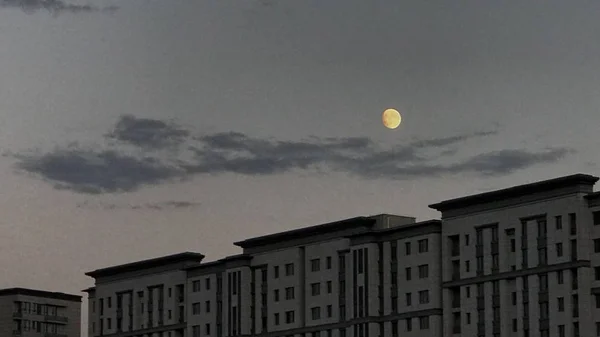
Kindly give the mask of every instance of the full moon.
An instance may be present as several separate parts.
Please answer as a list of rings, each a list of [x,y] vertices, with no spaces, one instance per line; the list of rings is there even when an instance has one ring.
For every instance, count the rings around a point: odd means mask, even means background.
[[[401,123],[402,118],[401,117],[400,113],[395,109],[387,109],[383,112],[382,119],[384,126],[390,129],[396,129]]]

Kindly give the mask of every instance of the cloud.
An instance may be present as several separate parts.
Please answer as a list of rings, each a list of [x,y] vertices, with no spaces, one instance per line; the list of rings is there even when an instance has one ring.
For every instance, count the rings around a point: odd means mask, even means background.
[[[18,160],[17,169],[34,174],[53,184],[57,188],[70,190],[81,193],[92,194],[135,191],[144,185],[154,185],[182,177],[181,169],[162,162],[155,158],[145,157],[139,158],[117,152],[113,150],[95,151],[72,147],[41,154],[35,153],[17,155]]]
[[[107,134],[107,137],[137,146],[142,148],[155,149],[179,145],[185,141],[189,134],[189,131],[180,128],[172,123],[168,123],[160,120],[141,118],[129,115],[121,116],[114,129],[111,133]]]
[[[77,204],[77,208],[83,208],[94,209],[92,208],[107,210],[127,209],[136,210],[168,210],[185,209],[198,207],[202,204],[197,202],[183,201],[170,201],[150,203],[136,204],[126,204],[106,203],[96,202],[94,203],[87,201]]]
[[[395,180],[436,177],[465,174],[484,176],[502,176],[537,165],[557,162],[574,151],[566,148],[550,148],[540,151],[530,151],[522,149],[508,149],[478,154],[467,158],[458,158],[457,153],[463,143],[495,135],[495,131],[477,132],[469,134],[417,140],[390,148],[382,148],[366,137],[332,138],[320,138],[314,137],[300,141],[286,141],[253,137],[239,132],[224,132],[191,137],[191,132],[174,124],[158,120],[123,116],[107,136],[120,142],[132,145],[144,155],[127,154],[118,148],[100,151],[73,146],[44,153],[18,154],[16,166],[19,170],[33,174],[46,180],[56,187],[86,194],[133,192],[145,186],[152,186],[209,174],[233,174],[261,176],[306,170],[345,173],[364,179],[382,179]],[[167,147],[179,156],[168,160],[160,157],[166,153],[159,151]],[[173,202],[170,207],[189,207],[184,203],[180,204]],[[145,205],[146,208],[168,207],[164,204],[160,206]],[[440,164],[443,159],[451,164]]]
[[[55,15],[66,12],[71,13],[98,12],[114,12],[119,8],[112,6],[110,7],[100,8],[89,5],[79,5],[66,3],[61,0],[0,0],[0,8],[15,8],[20,9],[27,13],[33,13],[40,10],[45,10]]]

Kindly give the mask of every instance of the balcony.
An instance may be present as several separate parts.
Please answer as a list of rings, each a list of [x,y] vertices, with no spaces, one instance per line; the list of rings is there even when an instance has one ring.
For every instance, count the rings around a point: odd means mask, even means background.
[[[68,323],[68,318],[63,316],[57,316],[49,315],[45,315],[44,318],[45,321],[48,322],[62,323],[64,324]]]

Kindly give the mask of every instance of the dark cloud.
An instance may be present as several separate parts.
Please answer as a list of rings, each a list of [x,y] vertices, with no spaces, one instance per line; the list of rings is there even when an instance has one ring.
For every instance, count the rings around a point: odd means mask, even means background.
[[[79,148],[66,148],[43,154],[21,154],[17,156],[19,160],[17,167],[21,170],[37,175],[52,183],[58,188],[72,190],[77,192],[91,194],[135,191],[143,185],[153,185],[183,177],[180,169],[162,162],[155,158],[144,157],[140,158],[119,153],[115,151],[100,151],[86,150]]]
[[[105,12],[114,12],[119,8],[112,6],[110,7],[100,8],[89,5],[83,5],[69,4],[59,0],[0,0],[0,8],[15,8],[20,9],[27,13],[32,13],[41,10],[45,10],[55,15],[66,12],[71,13],[98,12],[100,11]]]
[[[142,118],[136,118],[135,116],[125,115],[117,122],[113,131],[107,135],[108,137],[143,148],[158,149],[181,144],[185,141],[189,134],[187,130],[182,129],[173,124],[159,120]]]
[[[87,201],[77,204],[78,209],[79,208],[111,210],[123,209],[140,210],[148,209],[146,210],[169,210],[193,208],[200,206],[201,204],[196,202],[182,201],[169,201],[152,203],[136,204],[122,204],[110,203],[92,202]]]
[[[124,116],[117,123],[110,137],[143,149],[146,156],[138,157],[114,150],[96,151],[73,146],[41,154],[17,154],[19,170],[39,175],[59,188],[69,189],[81,193],[114,193],[135,191],[143,186],[155,185],[205,174],[218,174],[229,173],[247,175],[269,175],[304,170],[347,173],[365,179],[388,179],[393,180],[466,174],[489,176],[506,175],[538,164],[553,163],[563,158],[573,150],[562,148],[552,148],[539,152],[516,149],[510,149],[480,154],[464,159],[451,160],[458,152],[459,144],[479,138],[491,136],[497,132],[480,132],[455,136],[418,140],[383,150],[367,137],[333,138],[312,138],[302,141],[286,141],[256,138],[237,132],[228,132],[191,137],[189,131],[163,121]],[[148,149],[159,150],[165,147],[189,150],[191,157],[167,161],[160,158],[160,151],[152,153],[154,157],[148,157]],[[173,202],[169,204],[137,206],[152,209],[190,207],[185,203]],[[441,159],[452,164],[440,165]]]

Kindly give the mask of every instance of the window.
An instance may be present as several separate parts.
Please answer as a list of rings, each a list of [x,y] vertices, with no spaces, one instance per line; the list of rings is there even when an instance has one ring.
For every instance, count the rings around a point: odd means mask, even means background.
[[[600,225],[600,211],[595,211],[597,212],[593,212],[593,224],[596,225]]]
[[[538,277],[539,284],[539,288],[540,292],[544,292],[548,291],[548,281],[547,274],[540,274]]]
[[[424,316],[419,318],[420,329],[422,330],[426,330],[429,329],[429,318],[428,316]]]
[[[273,269],[273,274],[275,279],[279,278],[279,266],[274,266]]]
[[[562,216],[555,216],[555,224],[556,230],[562,230]]]
[[[466,297],[469,298],[471,297],[470,286],[466,286]]]
[[[291,263],[285,265],[285,270],[286,276],[290,276],[294,275],[294,265]]]
[[[332,269],[332,258],[333,257],[329,256],[327,257],[326,258],[326,268],[328,269]]]
[[[556,309],[560,312],[563,312],[564,310],[564,298],[562,297],[558,297],[557,300],[557,305],[558,309]]]
[[[557,257],[562,257],[563,255],[563,247],[562,243],[556,243],[556,253]]]
[[[596,330],[596,336],[600,336],[600,322],[596,322],[595,324]],[[564,328],[563,329],[564,331]]]
[[[425,304],[429,303],[429,291],[427,290],[422,290],[424,291],[419,291],[419,300],[420,304]]]
[[[577,231],[577,227],[576,214],[574,213],[570,213],[569,216],[569,217],[570,235],[576,235]]]
[[[459,235],[451,235],[453,236],[449,236],[450,256],[454,257],[460,255],[460,248]]]
[[[197,281],[193,281],[192,286],[192,291],[195,292],[199,292],[201,289],[201,284],[199,280],[195,280]]]
[[[206,335],[210,335],[211,331],[210,333],[210,324],[208,323],[206,324],[205,325],[205,333]]]
[[[517,320],[518,319],[512,319],[512,330],[513,332],[517,332],[518,331]]]
[[[327,281],[327,293],[330,294],[332,293],[332,281]]]
[[[562,284],[564,283],[564,279],[563,272],[561,269],[561,271],[557,271],[557,284]]]
[[[465,262],[465,270],[466,272],[470,272],[470,262],[471,261],[467,260]]]
[[[320,271],[320,259],[313,259],[310,261],[311,265],[311,270],[312,272],[316,272]]]
[[[511,251],[512,252],[516,252],[516,241],[513,237],[510,241]]]
[[[600,295],[598,294],[596,294],[594,295],[595,299],[595,304],[596,308],[600,308]]]
[[[294,287],[287,287],[286,289],[285,287],[285,292],[286,300],[291,300],[295,298]]]
[[[211,288],[211,279],[207,277],[205,280],[205,288],[206,290],[210,290]]]
[[[201,304],[198,302],[192,304],[192,313],[193,315],[197,315],[200,314],[201,308]]]
[[[392,262],[397,260],[397,241],[391,241],[390,244],[390,254]]]
[[[294,323],[295,318],[294,311],[287,311],[286,310],[285,315],[286,324],[289,324]]]
[[[600,239],[595,239],[593,240],[594,246],[594,252],[596,253],[600,253]]]
[[[327,305],[327,317],[331,318],[333,315],[333,306],[331,305]]]
[[[274,302],[278,302],[280,297],[279,296],[279,289],[275,289],[273,292]]]
[[[517,305],[517,292],[512,292],[511,296],[512,304],[513,305]]]
[[[465,246],[468,246],[470,243],[470,239],[469,234],[465,234],[464,239],[465,237]]]
[[[412,304],[412,298],[411,293],[406,293],[405,296],[406,302],[406,306],[411,306]]]
[[[172,297],[172,289],[170,286],[168,289],[168,296],[169,298]]]
[[[498,241],[498,229],[497,227],[493,227],[491,228],[492,234],[491,242],[493,243],[497,243]]]
[[[469,324],[471,324],[471,315],[470,313],[466,313],[466,322],[467,326]]]
[[[392,321],[391,324],[391,331],[392,337],[398,337],[398,322],[396,321]]]
[[[406,269],[406,280],[409,281],[411,280],[411,269],[412,268],[408,267]]]
[[[558,337],[565,337],[565,325],[558,325]]]
[[[407,318],[405,321],[406,331],[412,331],[412,318]]]
[[[320,283],[312,283],[311,286],[311,294],[312,296],[316,296],[320,295]]]
[[[316,320],[320,319],[321,312],[320,311],[320,307],[314,307],[312,308],[311,309],[311,314],[312,320]]]
[[[419,278],[427,278],[428,276],[428,265],[422,265],[418,267],[419,273]]]
[[[428,252],[428,239],[423,239],[418,241],[418,247],[419,253],[423,253]]]
[[[600,267],[594,267],[594,279],[596,280],[600,280]]]
[[[198,325],[196,325],[192,327],[192,337],[200,337],[201,333],[200,332],[200,326]]]
[[[394,313],[398,312],[398,298],[397,296],[393,296],[392,298],[391,296],[391,311]]]
[[[210,301],[206,301],[205,304],[205,312],[210,313],[211,309]]]
[[[461,333],[461,320],[460,313],[458,312],[456,312],[452,314],[452,331],[454,334],[458,334]]]
[[[112,297],[108,297],[107,299],[108,303],[107,301],[107,307],[110,308],[112,307]]]
[[[280,323],[280,317],[279,313],[275,313],[274,316],[274,325],[279,325]]]
[[[410,242],[406,242],[405,245],[405,255],[411,255],[411,244]]]

